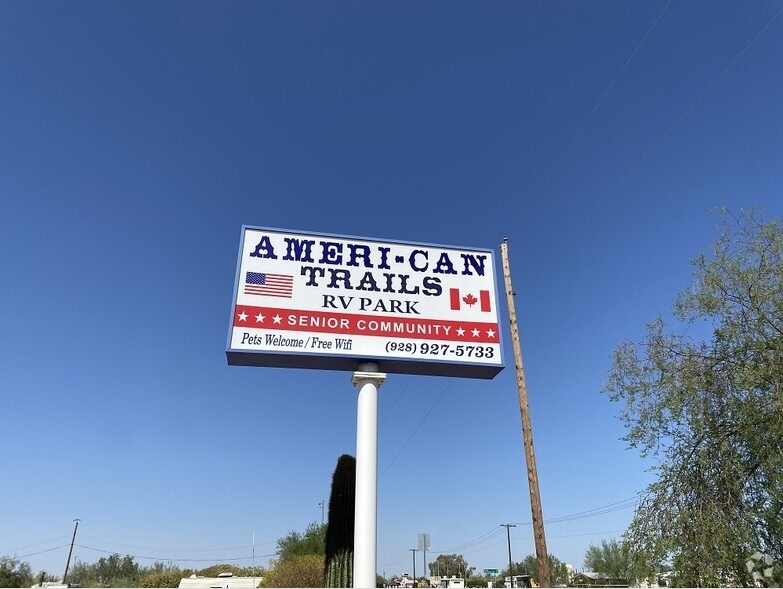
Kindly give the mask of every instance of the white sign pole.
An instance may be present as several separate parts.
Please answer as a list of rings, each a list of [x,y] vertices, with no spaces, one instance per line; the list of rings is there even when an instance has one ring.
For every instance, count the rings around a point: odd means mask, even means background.
[[[352,384],[359,389],[357,408],[356,490],[355,499],[354,561],[353,586],[361,588],[372,588],[376,586],[377,536],[377,451],[378,429],[378,390],[386,377],[386,373],[379,373],[377,364],[369,362],[359,364],[359,370],[353,373]]]

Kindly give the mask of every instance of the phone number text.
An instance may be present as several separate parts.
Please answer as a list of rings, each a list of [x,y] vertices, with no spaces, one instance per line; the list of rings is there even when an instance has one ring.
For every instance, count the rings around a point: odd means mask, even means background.
[[[495,347],[489,346],[453,344],[388,341],[385,346],[386,353],[417,355],[442,356],[447,356],[477,358],[493,358],[495,354]]]

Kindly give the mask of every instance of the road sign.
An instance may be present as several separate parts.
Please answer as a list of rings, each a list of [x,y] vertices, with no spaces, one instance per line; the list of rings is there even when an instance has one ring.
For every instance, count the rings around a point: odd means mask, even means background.
[[[496,575],[499,573],[499,569],[495,568],[484,568],[483,571],[485,575],[489,574]]]
[[[425,551],[425,552],[430,549],[430,535],[421,533],[418,536],[418,550]]]

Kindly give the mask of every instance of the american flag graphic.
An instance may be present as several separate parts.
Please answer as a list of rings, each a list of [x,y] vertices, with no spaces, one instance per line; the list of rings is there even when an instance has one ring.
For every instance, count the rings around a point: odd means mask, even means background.
[[[291,298],[293,290],[293,276],[291,275],[256,272],[247,272],[244,287],[244,293],[251,295],[267,296],[287,298]]]

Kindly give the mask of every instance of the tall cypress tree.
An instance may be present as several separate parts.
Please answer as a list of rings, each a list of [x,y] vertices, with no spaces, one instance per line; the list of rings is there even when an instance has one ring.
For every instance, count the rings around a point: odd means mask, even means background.
[[[354,531],[356,473],[356,459],[349,455],[342,455],[338,460],[333,476],[328,512],[325,548],[325,565],[326,587],[353,587],[353,577]]]

